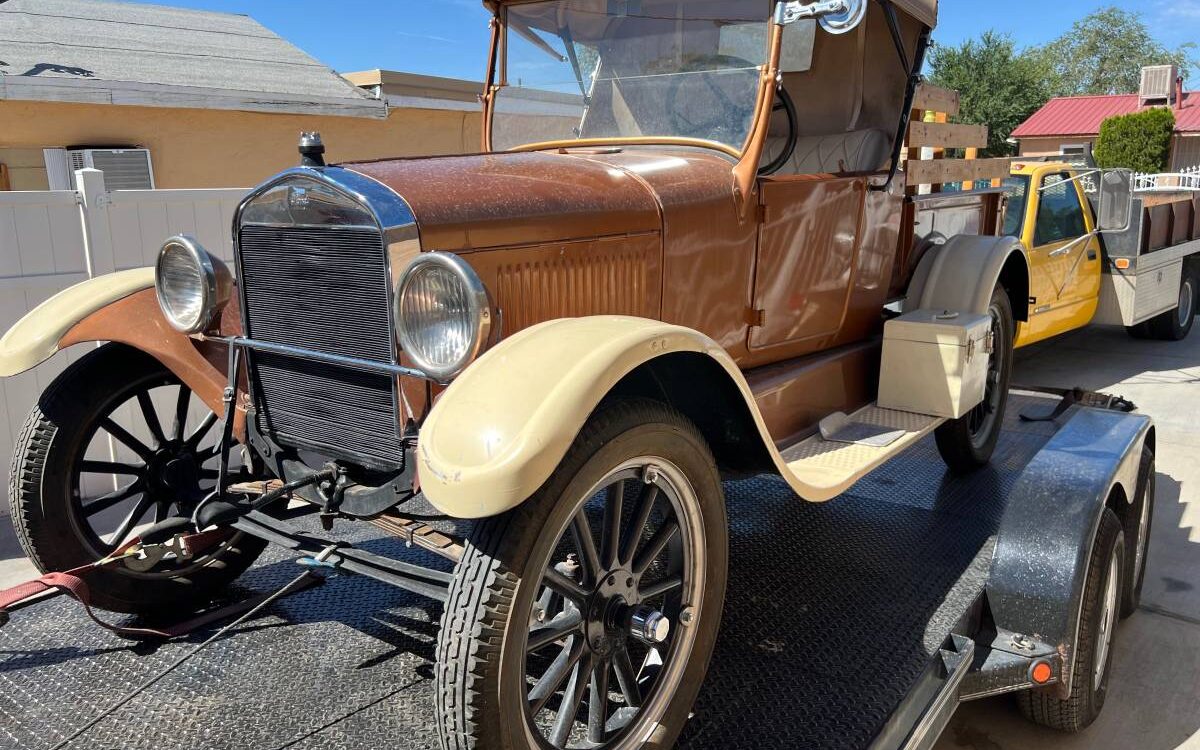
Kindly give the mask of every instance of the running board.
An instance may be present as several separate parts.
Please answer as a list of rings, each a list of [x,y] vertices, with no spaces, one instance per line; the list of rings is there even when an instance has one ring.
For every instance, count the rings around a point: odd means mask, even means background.
[[[819,433],[784,450],[781,454],[794,487],[802,487],[807,491],[801,493],[807,500],[822,501],[832,499],[930,433],[947,420],[930,415],[887,409],[871,404],[850,415],[836,414],[822,421]]]

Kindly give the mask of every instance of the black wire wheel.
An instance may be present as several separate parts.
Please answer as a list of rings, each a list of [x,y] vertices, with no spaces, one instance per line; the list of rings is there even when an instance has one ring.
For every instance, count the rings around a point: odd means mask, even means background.
[[[654,401],[617,402],[594,415],[554,475],[528,502],[507,514],[478,523],[454,578],[439,634],[436,696],[440,731],[446,748],[614,748],[671,747],[682,729],[706,671],[720,621],[728,556],[723,489],[711,454],[695,427],[674,411]]]
[[[137,536],[138,530],[175,517],[189,517],[196,504],[216,486],[221,421],[178,378],[152,357],[126,346],[109,344],[90,352],[66,369],[44,392],[26,422],[16,446],[10,478],[10,500],[14,525],[24,551],[42,572],[74,569],[107,557]],[[139,571],[121,564],[86,574],[93,604],[110,611],[148,614],[168,608],[198,604],[242,573],[266,546],[262,541],[236,534],[189,561],[169,553],[151,568]]]
[[[1011,301],[1004,287],[997,285],[993,292],[988,311],[991,321],[992,351],[989,355],[984,397],[981,403],[960,418],[945,423],[935,431],[935,439],[939,452],[947,466],[956,473],[966,473],[982,467],[990,461],[1002,429],[1011,380],[1016,333]]]

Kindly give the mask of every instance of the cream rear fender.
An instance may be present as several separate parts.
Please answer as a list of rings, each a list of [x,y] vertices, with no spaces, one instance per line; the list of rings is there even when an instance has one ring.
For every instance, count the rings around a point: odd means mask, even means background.
[[[595,408],[630,373],[657,360],[685,352],[703,356],[716,366],[712,368],[733,387],[721,391],[736,394],[742,403],[711,404],[712,409],[743,410],[753,420],[752,439],[760,441],[775,467],[799,495],[813,501],[825,501],[837,494],[804,485],[793,476],[776,449],[741,371],[721,346],[697,331],[656,321],[632,317],[598,316],[548,321],[520,332],[496,345],[456,379],[439,398],[421,429],[417,452],[421,486],[428,500],[442,512],[457,518],[481,518],[501,514],[523,503],[551,476]]]
[[[905,304],[905,312],[920,309],[936,309],[967,313],[987,314],[993,291],[998,282],[1009,294],[1015,320],[1028,321],[1030,278],[1028,260],[1017,238],[968,235],[957,235],[929,251],[921,259],[909,287]]]
[[[140,268],[105,275],[82,282],[66,289],[51,297],[21,318],[0,340],[0,377],[9,377],[26,371],[47,360],[60,350],[63,339],[72,328],[93,314],[110,305],[140,291],[154,287],[154,268]]]

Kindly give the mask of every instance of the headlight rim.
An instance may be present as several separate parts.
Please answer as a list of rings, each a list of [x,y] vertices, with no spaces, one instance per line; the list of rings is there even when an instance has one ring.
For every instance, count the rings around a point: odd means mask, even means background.
[[[410,262],[398,279],[393,296],[393,315],[395,322],[397,342],[402,352],[411,360],[415,367],[437,382],[444,384],[448,383],[460,374],[485,351],[491,339],[493,320],[492,300],[485,285],[471,266],[457,254],[439,251],[423,252]],[[417,273],[428,266],[437,266],[450,271],[464,286],[473,323],[474,337],[466,352],[457,362],[447,366],[438,366],[428,361],[420,351],[404,314],[404,297],[410,283]]]
[[[212,254],[197,240],[189,235],[183,234],[170,237],[161,246],[155,265],[155,292],[160,309],[169,324],[179,332],[189,335],[199,334],[209,330],[218,314],[227,304],[232,294],[232,275],[226,265]],[[167,254],[176,248],[183,250],[198,267],[202,281],[200,312],[195,321],[186,326],[174,316],[164,294],[162,281],[162,267]]]

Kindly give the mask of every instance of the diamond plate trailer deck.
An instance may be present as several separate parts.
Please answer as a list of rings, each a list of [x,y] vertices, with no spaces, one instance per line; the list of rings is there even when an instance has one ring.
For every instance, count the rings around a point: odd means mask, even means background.
[[[1097,491],[1127,470],[1151,426],[1141,417],[1074,408],[1055,422],[1021,423],[1015,414],[1047,411],[1055,401],[1016,395],[992,466],[968,478],[947,475],[929,439],[827,505],[799,503],[780,479],[767,477],[728,483],[732,553],[729,595],[716,654],[681,747],[710,748],[928,746],[940,732],[960,698],[1011,689],[1024,677],[1019,656],[989,647],[1012,641],[1006,629],[990,630],[993,609],[1011,630],[1035,626],[1048,647],[1073,628],[1071,567],[1086,555]],[[437,748],[432,711],[433,642],[441,607],[420,596],[349,574],[276,604],[271,613],[241,627],[69,745],[80,748]],[[0,748],[48,748],[212,632],[165,644],[130,644],[95,628],[72,602],[59,599],[17,614],[0,635]],[[448,569],[448,564],[363,524],[339,524],[336,530],[364,550]],[[297,573],[290,553],[274,547],[239,581],[244,590],[272,591]],[[1049,550],[1055,575],[1038,574],[1039,553],[1028,544]],[[947,670],[973,652],[970,669]]]

